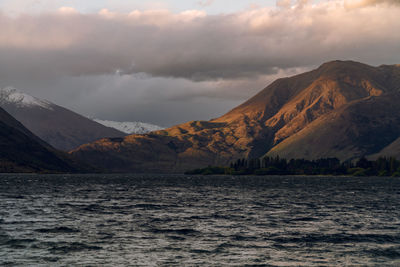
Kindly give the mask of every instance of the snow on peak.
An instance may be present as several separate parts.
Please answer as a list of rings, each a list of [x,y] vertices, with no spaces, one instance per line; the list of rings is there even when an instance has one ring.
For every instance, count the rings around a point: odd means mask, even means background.
[[[7,87],[5,88],[1,88],[0,91],[0,105],[5,104],[13,104],[17,106],[18,107],[39,107],[51,110],[53,110],[52,105],[53,104],[45,100],[42,100],[24,93],[20,92],[16,89],[12,87]]]
[[[128,134],[143,134],[154,131],[162,130],[163,128],[159,126],[147,123],[139,122],[123,122],[111,121],[107,120],[93,119],[95,121],[105,126],[117,129],[118,130]]]

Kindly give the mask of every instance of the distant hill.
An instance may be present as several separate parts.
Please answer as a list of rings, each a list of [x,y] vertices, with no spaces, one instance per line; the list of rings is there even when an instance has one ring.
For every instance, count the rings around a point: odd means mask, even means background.
[[[90,167],[85,167],[75,161],[67,154],[56,150],[34,135],[19,122],[10,115],[4,109],[0,108],[0,172],[70,172],[75,172],[90,171]]]
[[[20,92],[13,88],[5,88],[0,90],[0,107],[4,108],[9,113],[33,133],[54,147],[61,150],[67,151],[89,142],[106,137],[124,137],[126,134],[113,128],[107,127],[69,110],[54,104],[48,101],[37,98]]]
[[[181,172],[185,170],[213,165],[226,165],[239,158],[255,158],[278,155],[289,159],[294,158],[316,159],[323,157],[336,157],[342,160],[348,160],[365,156],[377,155],[390,152],[399,156],[400,140],[400,69],[400,65],[384,65],[375,67],[352,61],[334,61],[323,64],[315,70],[291,77],[277,80],[249,100],[219,118],[209,121],[195,121],[182,124],[163,130],[143,135],[134,135],[116,139],[104,139],[83,145],[70,153],[87,162],[102,165],[111,171],[122,172]]]
[[[99,123],[105,126],[113,128],[127,134],[143,134],[154,131],[161,130],[164,128],[162,127],[148,123],[138,122],[123,122],[113,121],[107,120],[93,119],[94,121]]]

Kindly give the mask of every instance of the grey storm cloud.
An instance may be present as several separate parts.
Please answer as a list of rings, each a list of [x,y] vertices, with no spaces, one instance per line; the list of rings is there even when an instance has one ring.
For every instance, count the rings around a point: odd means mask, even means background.
[[[37,15],[21,15],[15,18],[0,13],[0,59],[2,63],[0,69],[0,79],[24,75],[33,79],[41,79],[55,75],[79,76],[83,75],[126,74],[144,73],[149,76],[182,78],[198,81],[222,79],[236,79],[274,73],[281,69],[315,65],[331,59],[354,59],[372,63],[387,63],[400,59],[393,57],[399,52],[400,35],[393,30],[400,28],[400,7],[360,8],[348,9],[345,3],[334,1],[317,5],[303,4],[289,8],[271,8],[257,9],[226,15],[207,15],[200,11],[188,11],[177,14],[164,10],[134,11],[128,14],[114,13],[104,9],[97,14],[81,14],[70,8],[63,8],[57,12]],[[379,0],[361,0],[366,3]]]
[[[176,14],[166,10],[135,11],[125,14],[102,10],[96,14],[84,14],[66,6],[56,12],[24,14],[13,16],[0,12],[0,87],[12,86],[35,96],[47,99],[85,115],[104,119],[126,121],[144,121],[167,126],[190,120],[217,117],[251,96],[277,78],[296,74],[317,66],[326,61],[336,59],[351,59],[374,65],[400,63],[400,19],[400,6],[397,1],[360,0],[330,1],[314,4],[306,0],[292,1],[283,0],[277,3],[277,7],[257,8],[230,14],[208,15],[201,11],[188,11]]]

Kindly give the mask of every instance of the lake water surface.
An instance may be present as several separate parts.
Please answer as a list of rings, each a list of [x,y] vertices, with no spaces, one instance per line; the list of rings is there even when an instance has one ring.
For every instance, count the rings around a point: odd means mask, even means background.
[[[244,266],[248,265],[275,266],[400,266],[400,178],[292,177],[259,177],[148,175],[10,175],[2,174],[0,178],[0,266],[174,266]]]

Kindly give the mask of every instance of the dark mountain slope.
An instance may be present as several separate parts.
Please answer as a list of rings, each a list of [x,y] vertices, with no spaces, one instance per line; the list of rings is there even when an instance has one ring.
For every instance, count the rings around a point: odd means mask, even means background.
[[[0,109],[0,172],[71,172],[84,171],[89,169],[77,163],[65,153],[57,151],[51,147],[34,135],[8,113],[1,108]]]
[[[126,135],[118,130],[104,126],[96,122],[69,110],[54,104],[50,102],[33,97],[26,94],[20,93],[14,89],[2,89],[0,95],[0,106],[3,108],[33,133],[54,147],[58,149],[67,151],[86,143],[91,142],[104,137],[122,137]]]

